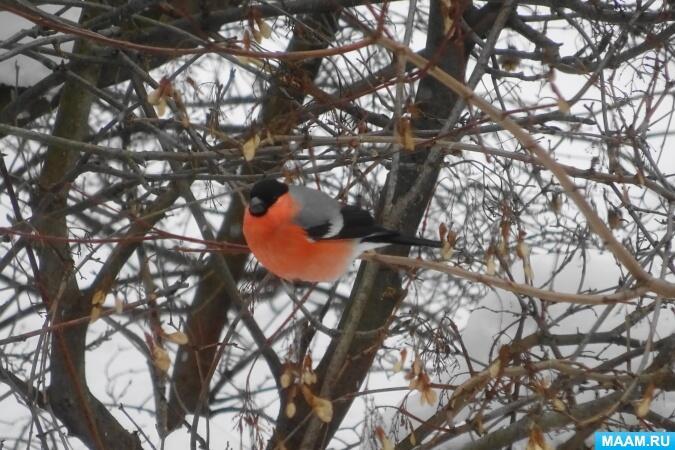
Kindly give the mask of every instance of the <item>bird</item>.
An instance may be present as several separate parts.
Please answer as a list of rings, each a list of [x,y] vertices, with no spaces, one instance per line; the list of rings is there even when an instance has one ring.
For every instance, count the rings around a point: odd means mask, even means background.
[[[433,240],[403,235],[397,231],[387,229],[377,224],[369,212],[355,205],[344,205],[324,192],[299,185],[289,185],[267,177],[255,183],[250,191],[249,202],[244,214],[243,233],[249,248],[255,257],[268,271],[289,282],[333,282],[349,270],[352,262],[365,251],[392,244],[441,248],[441,242]]]

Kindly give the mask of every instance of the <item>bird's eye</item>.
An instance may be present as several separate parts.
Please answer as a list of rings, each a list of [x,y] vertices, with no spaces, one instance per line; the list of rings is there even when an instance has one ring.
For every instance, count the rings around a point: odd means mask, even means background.
[[[249,204],[249,209],[250,213],[254,216],[258,216],[262,215],[267,211],[267,207],[264,201],[257,197],[251,197]]]

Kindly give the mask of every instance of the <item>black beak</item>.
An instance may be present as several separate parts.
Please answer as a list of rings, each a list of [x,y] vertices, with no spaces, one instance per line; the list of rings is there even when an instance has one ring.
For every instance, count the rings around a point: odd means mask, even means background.
[[[267,208],[265,204],[262,200],[257,197],[254,197],[250,199],[249,205],[249,209],[250,213],[254,216],[258,216],[262,215],[266,212]]]

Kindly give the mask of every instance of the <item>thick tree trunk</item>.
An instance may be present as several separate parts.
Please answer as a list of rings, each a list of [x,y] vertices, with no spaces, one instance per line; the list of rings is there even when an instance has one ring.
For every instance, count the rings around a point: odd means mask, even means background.
[[[51,350],[51,380],[48,392],[50,406],[56,415],[66,426],[70,433],[78,437],[90,448],[105,449],[118,448],[141,449],[137,436],[126,431],[103,405],[88,390],[85,369],[85,351],[87,323],[79,325],[69,326],[53,332]],[[69,243],[51,241],[38,247],[40,265],[38,283],[41,283],[49,313],[53,315],[53,325],[88,315],[92,309],[90,299],[81,293],[76,281]],[[58,212],[66,208],[70,181],[69,176],[80,155],[65,147],[54,145],[48,148],[39,180],[38,191],[34,200],[35,227],[41,235],[65,238],[69,236],[66,217]],[[59,104],[59,108],[53,135],[74,140],[81,140],[88,134],[89,114],[93,99],[92,94],[77,81],[70,79],[66,82]],[[75,74],[87,82],[95,85],[100,72],[100,65],[88,64],[75,69]],[[87,55],[91,50],[90,44],[85,41],[77,41],[74,52],[80,55]],[[85,11],[82,16],[83,21],[89,17]]]

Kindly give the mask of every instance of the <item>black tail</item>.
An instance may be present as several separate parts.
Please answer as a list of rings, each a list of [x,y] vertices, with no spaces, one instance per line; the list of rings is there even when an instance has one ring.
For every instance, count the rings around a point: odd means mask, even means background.
[[[389,244],[395,244],[411,246],[423,246],[437,248],[441,248],[443,244],[439,241],[433,240],[402,235],[397,232],[387,230],[387,232],[380,234],[375,234],[361,239],[365,242]]]

